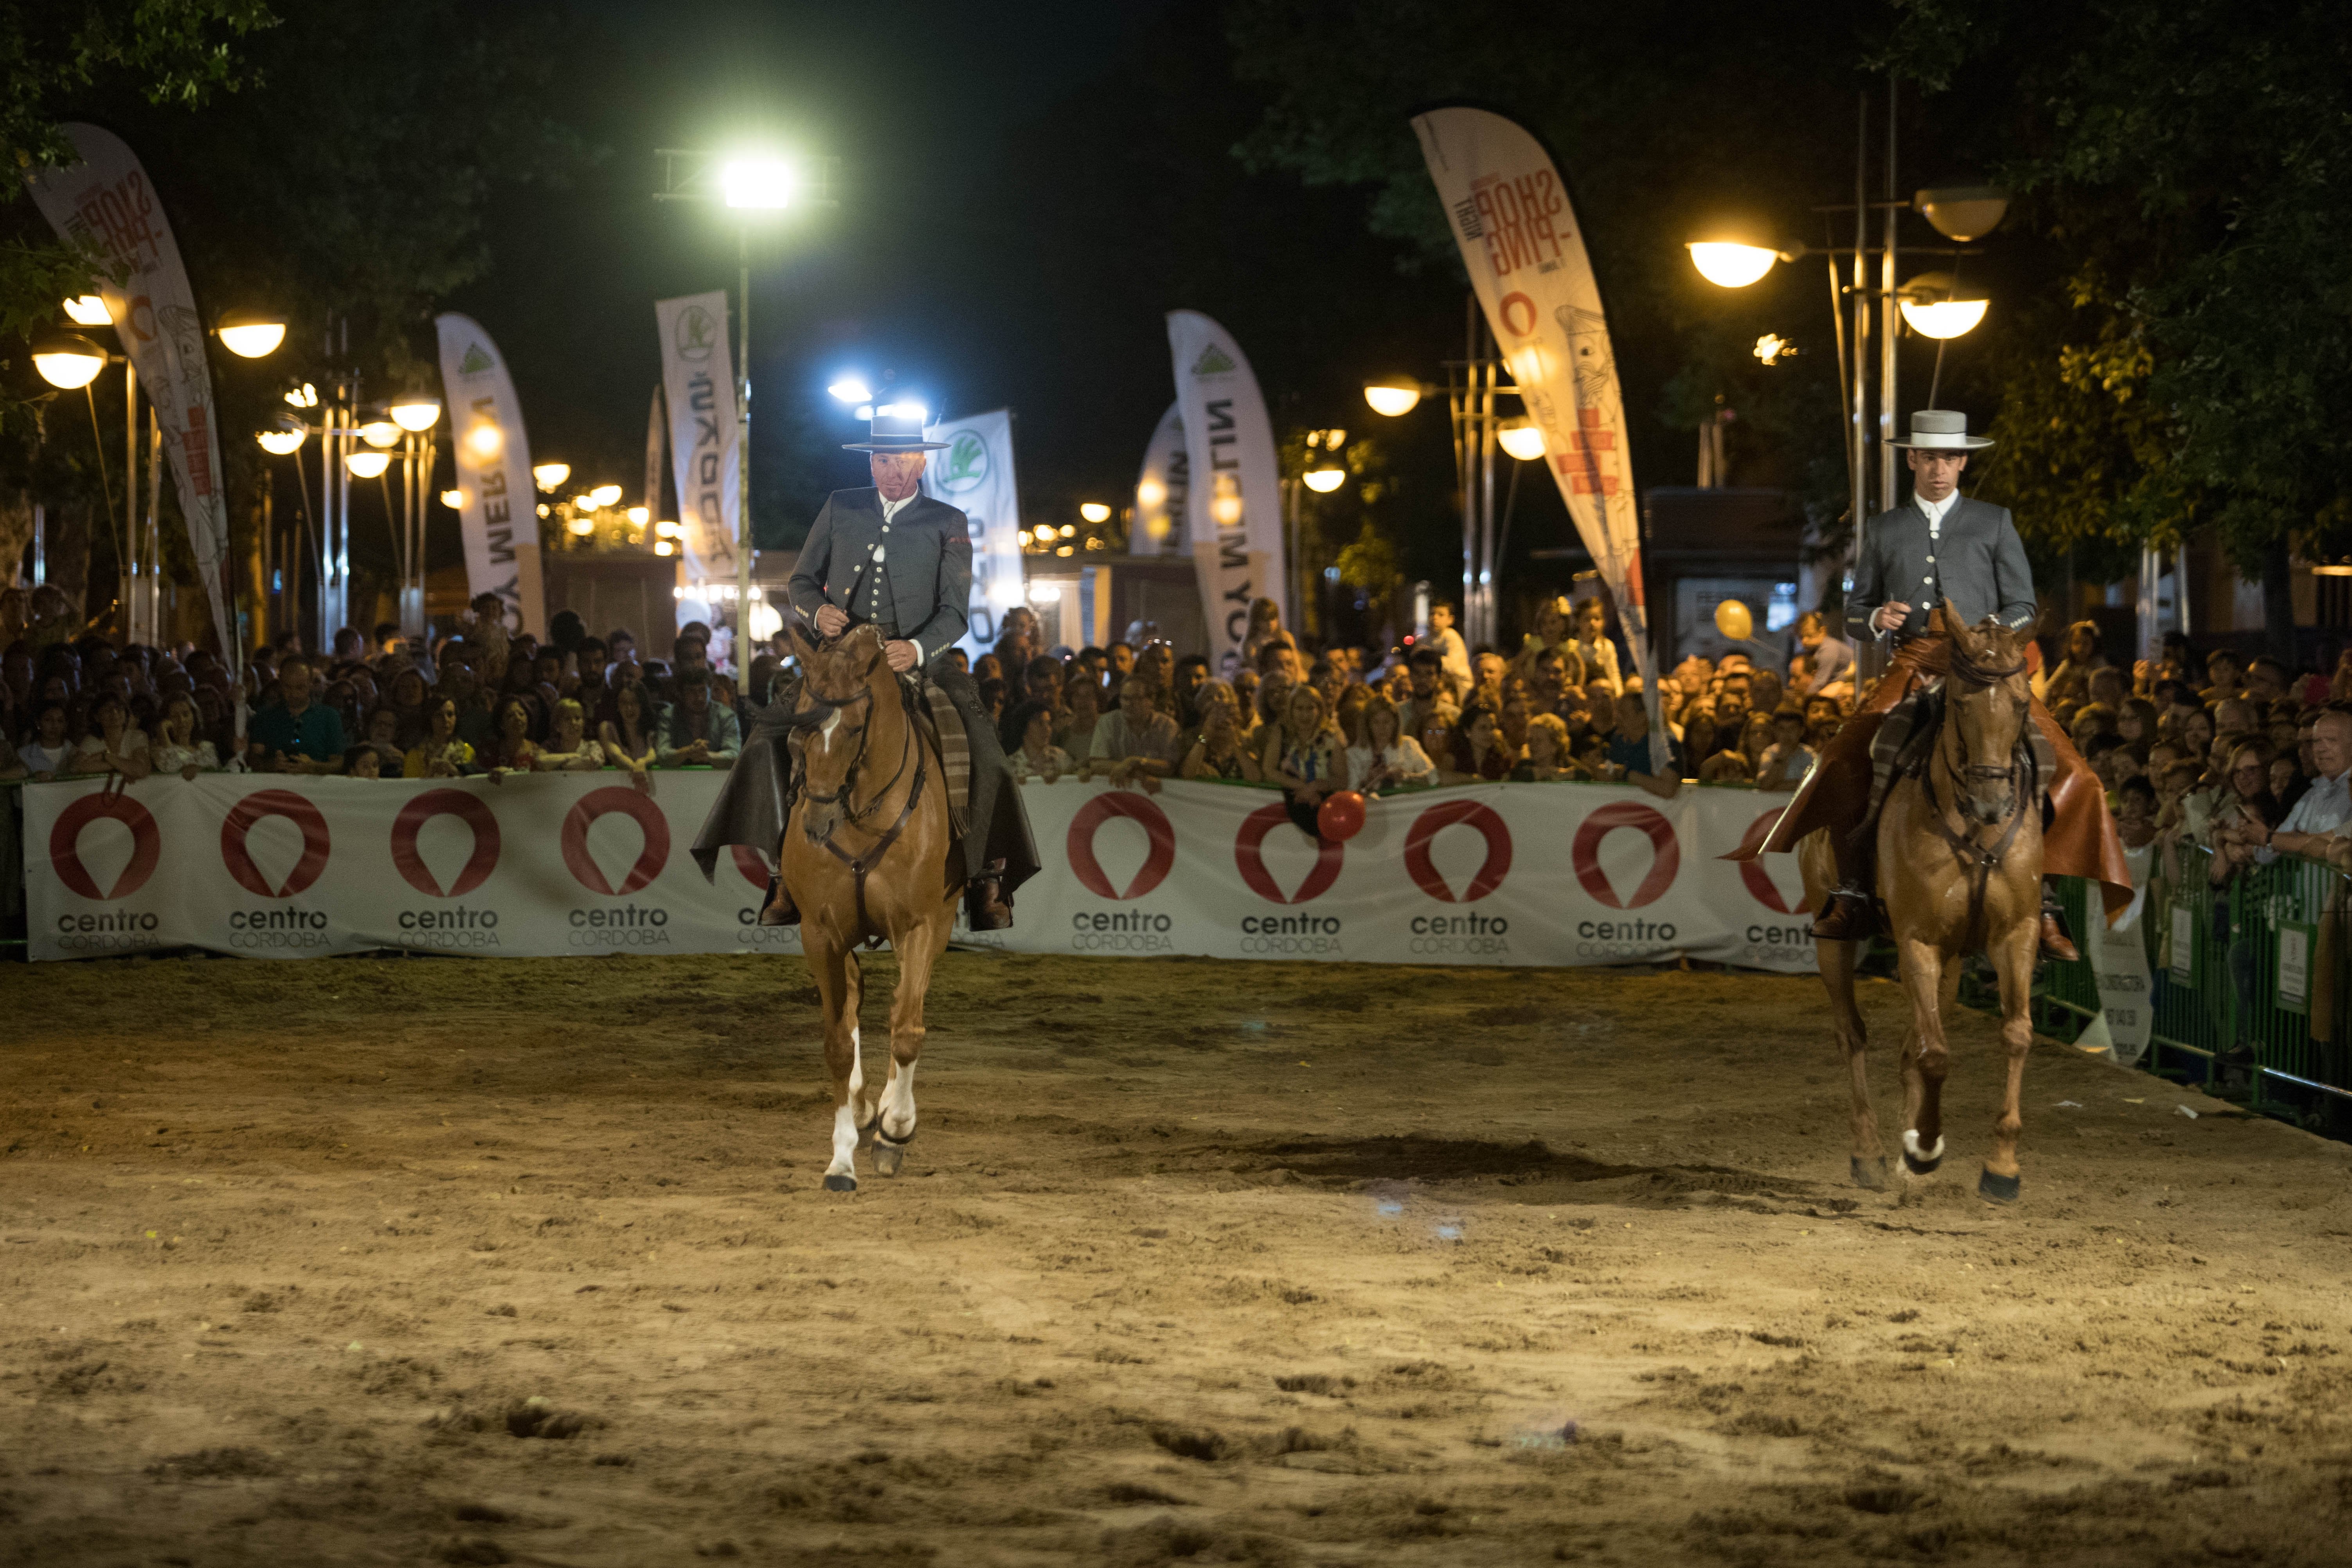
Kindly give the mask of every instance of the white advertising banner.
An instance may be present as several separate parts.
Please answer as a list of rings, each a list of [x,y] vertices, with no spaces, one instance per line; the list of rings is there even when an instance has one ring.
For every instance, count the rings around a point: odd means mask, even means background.
[[[959,643],[973,659],[992,649],[1005,613],[1024,604],[1024,584],[1018,489],[1013,447],[1013,416],[1007,408],[927,426],[926,439],[948,443],[946,450],[931,453],[921,480],[924,494],[965,511],[972,551],[973,574],[968,608],[968,633]]]
[[[454,436],[453,452],[462,502],[459,510],[470,596],[495,593],[525,632],[544,639],[547,632],[535,489],[528,437],[511,377],[491,338],[475,321],[462,314],[446,313],[436,317],[439,353]]]
[[[1188,459],[1187,525],[1199,577],[1213,669],[1229,677],[1228,654],[1237,662],[1247,637],[1251,602],[1258,596],[1280,599],[1285,576],[1281,494],[1275,441],[1258,384],[1242,350],[1223,326],[1200,312],[1178,310],[1167,317],[1180,416]]]
[[[1135,489],[1134,521],[1130,532],[1130,551],[1137,554],[1181,554],[1191,550],[1188,526],[1190,459],[1186,447],[1181,405],[1171,405],[1160,422],[1148,446]]]
[[[83,161],[68,168],[28,171],[26,179],[37,205],[60,237],[93,242],[125,279],[97,280],[122,347],[132,360],[158,425],[216,633],[225,650],[238,633],[228,607],[226,569],[229,542],[216,416],[205,343],[205,330],[169,222],[139,159],[119,137],[96,126],[75,122],[60,127]]]
[[[2124,1065],[2135,1065],[2146,1052],[2153,1022],[2152,973],[2142,921],[2147,900],[2147,885],[2155,858],[2154,845],[2124,851],[2133,875],[2135,890],[2132,901],[2110,924],[2093,919],[2088,941],[2083,944],[2084,958],[2091,964],[2100,999],[2102,1016],[2088,1022],[2075,1045],[2087,1051],[2106,1051]],[[2291,928],[2280,926],[2283,942]]]
[[[1455,106],[1422,114],[1412,121],[1484,313],[1533,423],[1544,437],[1547,461],[1580,536],[1614,602],[1650,706],[1653,758],[1663,766],[1666,746],[1643,587],[1639,512],[1620,384],[1601,295],[1565,187],[1549,153],[1523,126],[1488,110]]]
[[[1024,788],[1045,868],[1019,890],[1015,928],[963,940],[1022,952],[1551,966],[1633,963],[1681,954],[1769,970],[1807,971],[1813,959],[1793,856],[1741,864],[1719,859],[1780,796],[1701,788],[1665,803],[1625,786],[1502,784],[1376,798],[1362,833],[1343,845],[1310,839],[1289,822],[1278,794],[1247,787],[1174,782],[1158,795],[1070,781]],[[706,882],[686,851],[717,795],[722,774],[662,773],[650,797],[613,773],[400,782],[217,774],[152,777],[110,795],[98,781],[27,785],[25,794],[30,957],[50,960],[194,946],[257,957],[299,957],[383,948],[491,956],[799,951],[797,932],[756,924],[768,872],[749,849],[720,858],[716,883]]]
[[[737,581],[740,508],[740,430],[734,377],[727,342],[728,300],[723,289],[656,302],[656,308],[670,426],[670,444],[678,505],[684,574],[692,584]]]

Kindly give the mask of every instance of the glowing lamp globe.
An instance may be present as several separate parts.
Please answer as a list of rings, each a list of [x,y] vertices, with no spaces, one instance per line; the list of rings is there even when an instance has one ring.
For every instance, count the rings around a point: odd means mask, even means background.
[[[1107,504],[1097,502],[1087,502],[1079,507],[1080,516],[1087,522],[1098,524],[1108,521],[1111,515],[1111,508]]]
[[[468,431],[466,440],[467,447],[479,458],[486,460],[497,457],[503,449],[503,433],[496,425],[486,423],[476,426]]]
[[[84,294],[63,300],[63,309],[68,320],[78,326],[91,327],[111,325],[111,318],[103,299],[97,294]]]
[[[1778,253],[1769,247],[1726,241],[1690,242],[1686,247],[1698,272],[1710,282],[1725,288],[1744,288],[1761,279],[1779,259]]]
[[[1366,822],[1366,800],[1360,793],[1354,791],[1340,791],[1327,796],[1318,808],[1317,816],[1318,833],[1325,840],[1345,843],[1361,832]]]
[[[650,517],[650,509],[645,506],[636,506],[626,509],[625,515],[632,525],[641,528],[646,524]]]
[[[588,493],[598,508],[613,505],[620,500],[622,495],[622,486],[609,483],[596,487]]]
[[[1303,481],[1307,489],[1318,493],[1328,493],[1337,489],[1343,484],[1347,477],[1344,468],[1328,468],[1308,471],[1303,475]]]
[[[1517,460],[1531,461],[1544,457],[1545,444],[1541,431],[1530,423],[1523,420],[1504,425],[1497,432],[1498,443],[1506,453]]]
[[[1989,306],[1981,289],[1962,287],[1950,272],[1930,272],[1913,278],[1897,292],[1903,317],[1911,329],[1931,339],[1947,340],[1965,334],[1981,322]]]
[[[558,462],[536,464],[531,470],[535,484],[541,490],[552,492],[563,484],[570,475],[571,468],[568,464]]]
[[[790,164],[777,159],[742,159],[730,162],[721,168],[720,182],[725,205],[733,209],[774,210],[788,206],[796,192],[798,175]]]
[[[350,473],[360,479],[378,478],[385,472],[391,461],[389,454],[379,450],[363,450],[349,453],[345,458],[345,464]]]
[[[398,444],[401,434],[400,427],[386,419],[366,422],[360,428],[361,438],[373,447],[387,449]]]
[[[1418,381],[1406,378],[1393,378],[1386,381],[1366,384],[1363,390],[1368,405],[1375,412],[1385,416],[1400,416],[1412,411],[1421,399],[1422,390]]]
[[[451,489],[441,491],[438,499],[446,508],[454,510],[462,510],[467,500],[466,492],[461,489]]]
[[[288,323],[276,313],[246,310],[236,310],[224,312],[215,331],[225,346],[240,357],[258,358],[274,352],[284,340]]]
[[[256,440],[266,452],[274,456],[290,455],[300,447],[306,437],[306,433],[299,429],[280,429],[257,433]]]
[[[54,331],[41,334],[33,344],[32,357],[37,373],[49,384],[65,391],[87,387],[104,368],[108,354],[92,341],[79,334]]]
[[[438,401],[422,394],[412,394],[391,405],[388,411],[393,422],[402,429],[412,432],[421,432],[431,428],[440,418],[441,405]]]

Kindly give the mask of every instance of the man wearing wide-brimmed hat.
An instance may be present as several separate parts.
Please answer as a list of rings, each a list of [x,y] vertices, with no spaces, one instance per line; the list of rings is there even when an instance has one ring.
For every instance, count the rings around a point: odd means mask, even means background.
[[[929,452],[947,445],[924,438],[921,409],[886,404],[873,411],[869,439],[845,447],[867,453],[874,487],[834,491],[824,504],[798,556],[788,587],[792,606],[818,637],[835,637],[856,625],[871,623],[881,632],[890,667],[903,676],[920,668],[927,682],[946,693],[963,721],[971,782],[961,842],[967,877],[967,914],[975,931],[1010,927],[1012,891],[1039,867],[1018,789],[1011,779],[999,737],[971,678],[945,656],[966,633],[973,553],[966,513],[919,491]],[[730,843],[772,848],[788,816],[791,785],[780,713],[790,699],[762,719],[694,848],[707,873],[718,850]],[[796,924],[799,917],[779,882],[773,883],[761,924]]]
[[[1849,941],[1874,935],[1875,806],[1873,742],[1885,715],[1924,683],[1946,674],[1951,655],[1941,606],[1948,598],[1970,626],[1989,617],[2019,630],[2036,619],[2037,601],[2026,552],[2007,510],[1959,495],[1957,486],[1971,455],[1994,444],[1968,433],[1964,413],[1931,409],[1914,412],[1908,440],[1897,441],[1914,475],[1913,501],[1868,520],[1845,606],[1849,637],[1891,648],[1885,675],[1833,739],[1788,808],[1765,830],[1761,823],[1731,858],[1793,849],[1811,831],[1829,826],[1840,885],[1812,928],[1818,939]],[[2083,877],[2097,882],[2110,912],[2131,900],[2131,879],[2099,780],[2037,699],[2031,711],[2051,752],[2050,821],[2043,837],[2044,875]],[[2042,937],[2044,952],[2070,960],[2077,955],[2046,896]]]

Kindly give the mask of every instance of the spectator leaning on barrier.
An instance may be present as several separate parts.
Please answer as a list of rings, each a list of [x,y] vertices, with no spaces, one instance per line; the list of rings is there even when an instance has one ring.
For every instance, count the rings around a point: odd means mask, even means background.
[[[1044,700],[1034,699],[1019,703],[1006,717],[1000,734],[1015,783],[1025,784],[1034,780],[1050,784],[1075,770],[1067,754],[1053,743],[1053,711]]]
[[[1202,703],[1202,717],[1198,736],[1188,749],[1179,773],[1182,778],[1259,782],[1260,773],[1241,732],[1237,706],[1230,700],[1209,700]]]
[[[1605,750],[1610,776],[1633,784],[1650,793],[1670,799],[1678,793],[1684,769],[1680,743],[1668,737],[1669,756],[1667,774],[1653,774],[1646,710],[1639,691],[1629,691],[1616,700],[1616,729]]]
[[[2352,711],[2332,705],[2322,712],[2315,725],[2312,746],[2315,775],[2296,806],[2273,827],[2248,823],[2221,830],[2225,839],[2265,864],[2281,852],[2325,859],[2329,842],[2352,816]]]
[[[1175,771],[1178,731],[1173,720],[1158,710],[1159,689],[1140,677],[1129,678],[1122,685],[1118,710],[1098,721],[1085,767],[1089,776],[1106,777],[1118,784],[1142,777],[1165,778]]]
[[[278,674],[279,699],[252,714],[248,725],[248,763],[262,771],[315,774],[337,773],[341,770],[345,741],[340,719],[333,710],[312,701],[312,669],[307,658],[298,654],[282,660]]]
[[[1093,677],[1079,665],[1063,689],[1061,706],[1055,721],[1055,743],[1082,770],[1093,755],[1093,740],[1102,718],[1098,688]]]
[[[163,701],[158,733],[150,747],[150,760],[156,772],[176,772],[192,781],[199,772],[216,770],[220,766],[213,743],[200,734],[195,703],[186,693],[175,693]]]
[[[34,780],[44,783],[63,775],[73,752],[73,744],[68,734],[69,710],[66,701],[52,700],[39,703],[31,737],[16,750],[19,760]]]
[[[567,698],[556,702],[550,741],[534,753],[530,763],[535,771],[546,772],[598,770],[606,764],[601,742],[586,735],[585,710],[580,701]]]
[[[431,710],[432,730],[422,742],[409,750],[404,758],[403,777],[414,779],[470,775],[478,772],[475,748],[457,734],[457,708],[455,699],[444,697]]]
[[[698,666],[677,676],[678,700],[663,711],[659,761],[666,767],[705,765],[719,768],[731,767],[740,751],[740,730],[730,704],[714,700],[708,667]]]
[[[1375,697],[1362,706],[1357,716],[1352,741],[1347,753],[1349,788],[1370,794],[1405,786],[1425,786],[1435,782],[1436,767],[1417,739],[1403,731],[1399,712],[1385,698]]]

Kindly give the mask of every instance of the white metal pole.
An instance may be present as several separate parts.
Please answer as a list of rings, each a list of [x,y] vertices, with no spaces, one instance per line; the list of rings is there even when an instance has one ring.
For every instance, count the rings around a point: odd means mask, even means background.
[[[740,681],[750,668],[753,548],[750,416],[751,385],[750,375],[751,301],[749,239],[750,226],[747,221],[740,229],[740,345],[739,356],[739,521],[736,615],[733,646],[735,668]]]
[[[126,628],[131,626],[135,616],[136,553],[139,530],[137,510],[140,457],[138,435],[138,401],[136,363],[125,353],[125,449],[126,489],[118,562],[119,595]]]
[[[1892,444],[1897,432],[1898,372],[1897,346],[1900,320],[1895,296],[1897,281],[1898,210],[1894,205],[1896,197],[1897,83],[1890,72],[1887,107],[1885,221],[1880,310],[1882,324],[1880,423],[1880,491],[1882,510],[1892,510],[1897,504],[1895,448]]]

